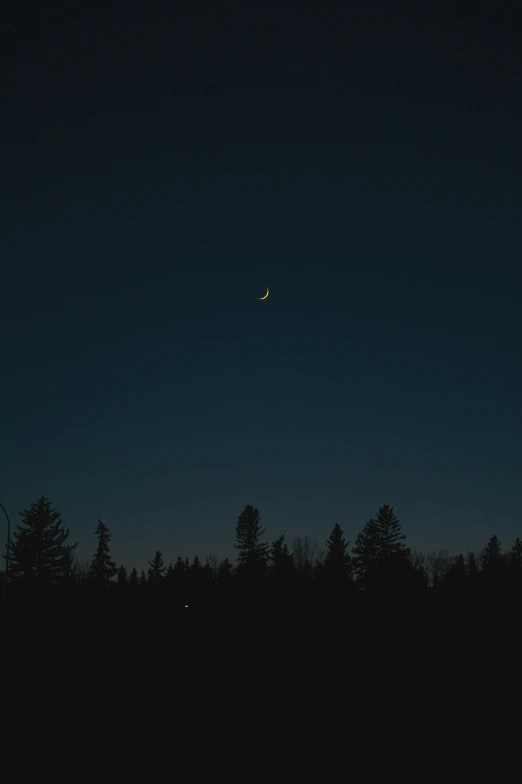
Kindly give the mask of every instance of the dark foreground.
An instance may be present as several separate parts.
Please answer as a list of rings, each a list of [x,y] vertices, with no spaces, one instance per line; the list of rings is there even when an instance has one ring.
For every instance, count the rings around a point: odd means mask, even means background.
[[[202,667],[248,661],[267,666],[309,662],[318,667],[334,659],[363,669],[374,666],[373,662],[396,661],[407,667],[432,666],[497,660],[507,666],[510,661],[522,660],[522,604],[516,596],[473,597],[429,594],[413,599],[395,595],[339,597],[325,590],[312,593],[237,591],[232,595],[216,591],[210,596],[175,596],[160,591],[134,592],[63,590],[52,593],[23,595],[11,590],[3,639],[3,655],[14,662],[61,659],[70,662],[153,662],[158,666],[174,666],[176,662]]]

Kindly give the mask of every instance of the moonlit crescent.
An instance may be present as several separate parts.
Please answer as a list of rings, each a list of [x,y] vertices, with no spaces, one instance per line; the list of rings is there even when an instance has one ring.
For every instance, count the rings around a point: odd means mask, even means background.
[[[262,297],[258,299],[263,300],[264,300],[268,297],[269,293],[269,289],[267,287],[266,294]]]

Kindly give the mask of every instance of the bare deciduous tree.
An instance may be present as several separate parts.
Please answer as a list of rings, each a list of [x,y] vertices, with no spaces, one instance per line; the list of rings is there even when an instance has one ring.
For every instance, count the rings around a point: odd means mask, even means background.
[[[75,558],[73,565],[72,571],[74,579],[79,583],[87,581],[90,575],[90,563],[89,559],[83,558]]]
[[[318,543],[316,539],[306,536],[304,537],[297,537],[293,539],[292,546],[292,551],[295,565],[298,571],[300,572],[311,569],[315,564],[315,560],[318,554]]]
[[[430,585],[431,585],[436,574],[438,578],[443,579],[446,575],[454,562],[454,556],[451,555],[447,549],[441,549],[437,551],[434,550],[425,556],[425,570]]]
[[[423,553],[416,550],[412,550],[410,554],[410,561],[413,567],[419,569],[426,570],[426,557]]]

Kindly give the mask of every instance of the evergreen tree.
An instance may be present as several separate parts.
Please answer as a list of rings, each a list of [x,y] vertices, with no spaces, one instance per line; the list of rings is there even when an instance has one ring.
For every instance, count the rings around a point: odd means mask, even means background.
[[[385,504],[378,511],[375,521],[379,546],[379,581],[382,588],[388,592],[397,587],[405,587],[405,581],[416,577],[415,572],[411,566],[411,549],[402,543],[407,537],[402,532],[401,523],[394,513],[393,507]]]
[[[468,577],[472,579],[476,579],[478,572],[478,566],[474,552],[469,551],[467,555],[466,564],[466,573]]]
[[[484,574],[496,574],[499,570],[502,564],[503,558],[501,548],[501,543],[497,536],[493,535],[489,539],[488,543],[481,554],[481,558],[482,570]]]
[[[521,538],[517,537],[509,553],[509,563],[510,581],[511,585],[514,589],[518,589],[522,587],[522,543]]]
[[[518,537],[517,537],[510,551],[510,561],[513,565],[515,564],[522,568],[522,540]]]
[[[63,582],[70,577],[73,564],[73,552],[78,544],[68,545],[69,529],[64,529],[59,512],[51,507],[51,502],[44,496],[31,504],[30,508],[19,513],[23,523],[18,525],[11,542],[10,557],[10,573],[16,578],[20,578],[37,587],[42,587]]]
[[[147,586],[147,578],[146,574],[144,570],[141,570],[141,572],[139,580],[139,584],[142,588],[146,586]]]
[[[139,583],[139,578],[138,571],[135,566],[131,571],[129,578],[129,585],[134,588],[138,587]]]
[[[99,519],[96,530],[98,541],[97,550],[92,559],[90,573],[92,578],[100,585],[108,585],[112,579],[118,572],[115,562],[110,558],[109,549],[109,545],[111,538],[108,527]]]
[[[403,578],[411,578],[418,582],[422,576],[412,562],[410,549],[403,544],[405,536],[402,532],[400,522],[389,505],[382,505],[379,510],[375,519],[371,518],[364,527],[362,532],[358,535],[353,549],[355,569],[360,582],[364,585],[378,585],[382,587],[398,580],[401,582]]]
[[[379,565],[380,551],[377,525],[375,520],[370,519],[365,525],[362,531],[357,535],[353,549],[352,547],[353,561],[353,567],[359,582],[363,584],[369,583],[376,573]]]
[[[258,541],[265,533],[261,526],[259,510],[248,504],[238,518],[236,529],[236,538],[237,544],[233,546],[238,550],[238,570],[243,574],[254,576],[263,576],[266,570],[268,544]]]
[[[220,563],[218,567],[218,581],[221,585],[225,585],[229,583],[234,574],[234,569],[233,565],[230,560],[226,556]]]
[[[198,556],[196,554],[191,565],[190,569],[192,573],[198,574],[200,573],[202,569],[202,565],[200,560]]]
[[[117,580],[120,587],[124,587],[128,585],[129,581],[128,578],[127,571],[123,563],[118,570],[118,576]]]
[[[184,560],[179,556],[178,556],[174,567],[175,571],[177,574],[181,574],[185,572],[188,567],[187,566]]]
[[[509,556],[504,556],[501,547],[501,543],[497,536],[493,535],[489,540],[481,555],[481,579],[492,597],[502,590],[506,585],[505,581],[509,581],[512,576],[511,570],[509,568]]]
[[[166,570],[165,575],[165,581],[169,583],[170,584],[174,581],[175,577],[175,571],[174,567],[172,563],[169,563]]]
[[[149,561],[148,578],[148,584],[158,584],[163,576],[165,569],[162,554],[160,550],[157,550],[153,558]]]
[[[352,564],[350,555],[348,551],[348,543],[344,538],[344,533],[339,524],[336,523],[326,543],[326,553],[323,573],[325,577],[337,579],[347,579],[351,577],[352,573]]]
[[[379,509],[375,522],[379,546],[379,559],[381,563],[392,557],[399,555],[409,557],[410,551],[402,542],[407,537],[402,531],[400,522],[394,513],[393,508],[386,504]]]
[[[293,572],[293,561],[292,556],[289,552],[288,546],[285,542],[285,536],[283,533],[279,538],[272,542],[269,556],[270,558],[270,571],[272,576],[279,578],[287,578],[291,576]]]

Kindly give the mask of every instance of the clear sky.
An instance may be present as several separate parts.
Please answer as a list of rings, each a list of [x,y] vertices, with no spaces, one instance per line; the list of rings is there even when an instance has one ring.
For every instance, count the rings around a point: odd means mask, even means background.
[[[507,548],[522,531],[520,496],[522,462],[521,157],[520,59],[509,2],[491,11],[455,4],[448,17],[428,4],[384,4],[384,11],[341,12],[322,5],[245,3],[234,13],[192,2],[175,14],[110,2],[106,13],[60,9],[52,3],[3,19],[1,56],[4,75],[0,237],[0,499],[12,517],[43,494],[60,510],[82,557],[92,556],[97,518],[110,525],[115,560],[142,568],[158,547],[167,561],[211,553],[233,556],[236,518],[248,502],[258,507],[269,539],[309,534],[323,543],[337,521],[351,541],[382,503],[392,504],[413,548],[479,551],[494,532]]]

